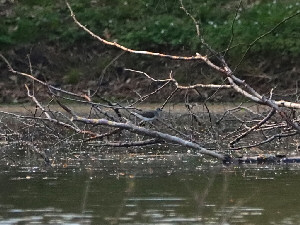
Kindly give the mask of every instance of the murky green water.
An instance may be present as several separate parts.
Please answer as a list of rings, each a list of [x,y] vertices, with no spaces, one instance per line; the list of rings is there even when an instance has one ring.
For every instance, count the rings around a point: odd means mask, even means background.
[[[226,167],[215,165],[202,166],[197,157],[140,157],[128,158],[122,162],[115,160],[103,160],[103,165],[93,166],[77,166],[58,169],[51,168],[45,169],[34,167],[14,167],[2,166],[0,174],[0,224],[154,224],[158,225],[189,224],[300,224],[300,197],[299,193],[300,181],[300,170],[295,166],[274,166]]]

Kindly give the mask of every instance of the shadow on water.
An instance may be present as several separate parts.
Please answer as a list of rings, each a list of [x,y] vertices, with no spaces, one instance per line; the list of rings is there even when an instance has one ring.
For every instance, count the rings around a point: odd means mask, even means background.
[[[88,164],[84,165],[56,169],[52,168],[42,169],[40,167],[2,166],[0,176],[0,224],[171,224],[300,224],[300,197],[298,193],[300,183],[299,166],[269,165],[244,166],[240,167],[217,165],[210,163],[203,164],[203,159],[196,155],[172,154],[174,155],[150,156],[135,155],[98,160],[98,166]]]

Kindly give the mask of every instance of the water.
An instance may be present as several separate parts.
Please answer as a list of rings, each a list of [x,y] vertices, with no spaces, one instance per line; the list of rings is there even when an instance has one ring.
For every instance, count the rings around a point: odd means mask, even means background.
[[[298,166],[270,165],[235,167],[236,166],[227,167],[217,164],[208,163],[204,167],[202,161],[196,156],[171,155],[169,156],[129,156],[122,159],[98,160],[96,165],[88,163],[84,165],[53,168],[10,166],[2,166],[0,174],[0,224],[154,224],[158,225],[187,224],[289,224],[300,224],[300,197],[299,193],[300,179]]]

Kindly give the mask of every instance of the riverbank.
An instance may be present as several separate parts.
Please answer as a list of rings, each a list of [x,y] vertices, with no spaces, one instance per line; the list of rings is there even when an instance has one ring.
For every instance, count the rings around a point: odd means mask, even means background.
[[[4,0],[0,13],[4,18],[0,24],[0,40],[1,52],[16,70],[29,73],[37,78],[64,89],[80,93],[98,90],[98,95],[123,101],[134,101],[137,97],[137,93],[148,93],[155,89],[158,84],[149,80],[145,76],[124,70],[125,68],[142,71],[156,78],[162,79],[167,78],[171,72],[180,85],[203,84],[219,84],[224,82],[221,76],[207,67],[203,62],[193,61],[181,61],[129,54],[95,41],[75,25],[71,18],[64,2],[49,5],[49,1],[12,2]],[[113,42],[116,41],[124,46],[139,50],[144,50],[183,56],[195,56],[197,52],[206,55],[212,54],[201,44],[196,34],[194,23],[180,8],[179,2],[167,1],[151,1],[147,4],[127,2],[102,2],[95,1],[83,3],[75,0],[71,4],[79,20],[99,36]],[[300,21],[298,15],[278,27],[253,46],[235,72],[238,77],[244,80],[262,94],[267,94],[275,87],[272,94],[280,99],[291,100],[300,83],[298,78],[300,73],[299,60],[299,40],[296,36]],[[250,1],[242,4],[235,22],[233,43],[225,58],[233,70],[237,65],[251,42],[274,27],[288,15],[293,15],[298,7],[296,0],[280,2]],[[201,33],[214,50],[222,52],[226,49],[231,38],[231,25],[234,17],[237,1],[210,1],[204,4],[193,3],[191,0],[186,6],[201,23]],[[4,62],[0,60],[0,103],[23,103],[28,101],[24,84],[30,82],[24,78],[11,74]],[[199,88],[197,92],[192,90],[188,94],[191,102],[199,102],[214,94],[214,98],[209,101],[224,102],[241,100],[241,96],[232,91],[218,91]],[[161,102],[169,96],[168,90],[148,99],[146,103]],[[172,99],[173,103],[184,102],[186,91],[178,91]],[[35,95],[44,100],[47,96],[43,88],[36,86]]]
[[[241,114],[246,113],[246,109],[248,109],[254,113],[261,113],[265,112],[269,109],[267,106],[259,105],[252,103],[242,103],[244,104],[238,103],[227,102],[219,103],[206,103],[206,106],[202,105],[204,104],[200,102],[198,103],[194,103],[190,104],[190,106],[194,112],[201,113],[209,113],[208,112],[215,114],[222,114],[227,111],[236,108],[240,107],[244,108],[239,111]],[[0,111],[4,112],[19,113],[25,115],[34,112],[36,107],[32,104],[27,103],[25,104],[0,104]],[[178,114],[187,113],[187,107],[182,103],[178,103],[176,104],[167,104],[163,110],[164,113],[170,113],[170,114],[174,113]],[[88,114],[90,111],[90,107],[87,103],[85,106],[78,104],[68,104],[68,107],[72,108],[75,111],[81,114]],[[162,106],[156,103],[154,104],[141,104],[133,106],[138,109],[145,110],[152,110]],[[64,112],[64,111],[60,106],[55,104],[50,104],[51,110]],[[103,109],[105,110],[105,106]]]

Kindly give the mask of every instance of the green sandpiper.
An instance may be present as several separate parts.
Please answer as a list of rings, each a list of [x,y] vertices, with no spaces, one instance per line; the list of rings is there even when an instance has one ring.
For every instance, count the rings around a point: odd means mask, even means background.
[[[156,110],[147,111],[139,112],[133,112],[131,113],[140,119],[144,121],[152,121],[158,118],[159,117],[159,113],[163,110],[161,108],[157,108]]]

